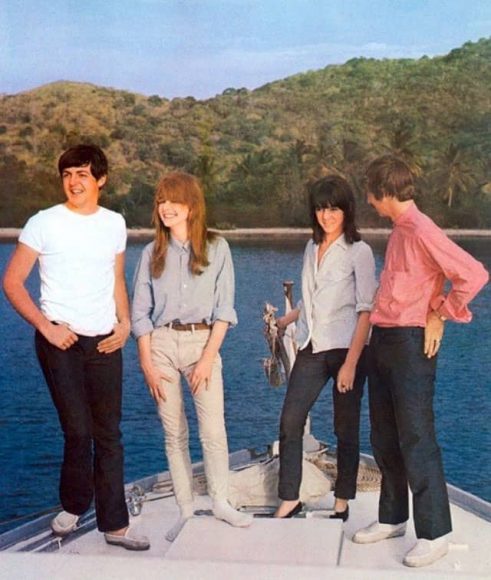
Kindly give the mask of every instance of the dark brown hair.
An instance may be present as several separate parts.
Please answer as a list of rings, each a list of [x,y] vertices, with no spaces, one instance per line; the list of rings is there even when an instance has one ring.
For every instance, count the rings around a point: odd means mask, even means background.
[[[58,170],[61,177],[64,170],[73,167],[84,167],[89,165],[91,173],[97,180],[108,174],[108,162],[103,150],[94,145],[87,145],[81,144],[70,148],[61,155],[58,162]]]
[[[401,201],[406,201],[414,198],[414,184],[413,175],[407,164],[399,158],[392,155],[386,155],[376,159],[369,164],[365,174],[367,191],[379,200],[385,197],[393,197]]]
[[[207,243],[213,240],[215,235],[207,230],[206,221],[206,211],[204,194],[198,179],[192,175],[182,172],[173,172],[162,177],[157,186],[155,194],[152,221],[156,231],[151,265],[152,277],[159,278],[165,267],[165,260],[170,237],[170,229],[163,224],[158,212],[159,204],[169,201],[186,205],[189,209],[187,225],[190,245],[190,269],[193,274],[197,275],[201,274],[204,268],[209,265],[207,254]]]
[[[351,244],[356,241],[360,241],[361,237],[355,222],[355,201],[352,189],[347,181],[339,175],[331,175],[319,179],[309,186],[309,206],[312,230],[313,230],[313,239],[316,244],[320,244],[324,239],[325,233],[318,221],[315,211],[324,208],[337,208],[343,211],[344,216],[343,229],[347,242]]]

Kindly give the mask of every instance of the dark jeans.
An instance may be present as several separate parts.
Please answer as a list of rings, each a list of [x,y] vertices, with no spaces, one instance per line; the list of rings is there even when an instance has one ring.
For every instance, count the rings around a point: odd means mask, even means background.
[[[451,519],[440,450],[436,440],[433,409],[434,384],[436,373],[436,357],[429,359],[424,355],[424,328],[415,327],[383,328],[374,326],[371,342],[371,355],[369,375],[369,396],[371,423],[371,441],[375,458],[382,473],[382,484],[379,505],[379,519],[381,523],[397,524],[408,520],[408,482],[413,495],[413,510],[417,538],[434,539],[451,532]]]
[[[104,336],[89,337],[81,336],[72,347],[64,351],[51,344],[37,331],[35,337],[36,352],[58,414],[64,437],[64,454],[60,482],[60,499],[64,510],[79,516],[87,511],[94,496],[98,527],[100,531],[115,531],[128,525],[128,515],[125,498],[123,478],[123,450],[119,425],[121,417],[122,389],[122,355],[120,350],[110,354],[99,354],[96,348],[97,344]]]
[[[363,388],[367,373],[366,348],[362,353],[357,368],[353,390],[340,394],[336,387],[336,380],[338,372],[345,360],[348,349],[334,349],[313,354],[311,343],[304,349],[299,351],[291,374],[281,416],[280,427],[280,452],[279,497],[284,500],[298,500],[302,473],[303,440],[304,428],[308,414],[327,381],[333,377],[334,426],[337,442],[337,459],[338,473],[335,488],[335,496],[344,499],[354,498],[356,493],[356,483],[359,461],[359,440],[360,408]]]

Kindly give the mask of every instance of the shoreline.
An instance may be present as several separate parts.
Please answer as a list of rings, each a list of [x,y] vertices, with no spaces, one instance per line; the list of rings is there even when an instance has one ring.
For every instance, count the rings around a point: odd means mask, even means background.
[[[311,228],[241,228],[222,230],[210,228],[210,230],[219,234],[228,240],[249,240],[253,241],[287,239],[291,240],[306,239],[311,235]],[[480,238],[491,237],[491,229],[444,229],[445,234],[452,238],[466,238],[478,237]],[[128,240],[131,242],[149,241],[153,239],[154,231],[152,228],[132,228],[127,230],[128,236]],[[22,228],[0,228],[0,242],[16,242]],[[391,233],[391,228],[360,228],[361,235],[369,237],[386,237]]]

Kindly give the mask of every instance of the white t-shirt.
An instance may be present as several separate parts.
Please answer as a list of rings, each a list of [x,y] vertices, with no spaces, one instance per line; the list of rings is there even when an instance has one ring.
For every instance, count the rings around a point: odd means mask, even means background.
[[[41,284],[40,306],[43,313],[51,322],[65,323],[77,334],[91,336],[110,333],[117,321],[114,294],[115,279],[114,270],[116,255],[125,251],[126,241],[126,229],[123,217],[119,214],[101,207],[93,214],[87,215],[79,214],[70,210],[64,205],[60,204],[39,212],[28,220],[18,240],[39,253],[39,265]]]

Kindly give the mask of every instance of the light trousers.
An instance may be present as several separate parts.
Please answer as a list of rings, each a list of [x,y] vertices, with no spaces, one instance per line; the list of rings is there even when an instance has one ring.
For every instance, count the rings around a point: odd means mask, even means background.
[[[160,327],[153,331],[151,339],[152,362],[170,381],[163,381],[167,401],[159,401],[158,412],[163,425],[165,436],[165,448],[177,503],[180,507],[193,503],[193,484],[191,460],[189,450],[189,433],[182,388],[182,378],[188,379],[195,365],[199,361],[210,334],[210,330],[179,331],[166,327]],[[202,446],[205,472],[209,496],[214,500],[228,500],[228,448],[224,417],[224,403],[221,359],[219,353],[213,364],[210,382],[193,397],[197,415],[200,441]]]

